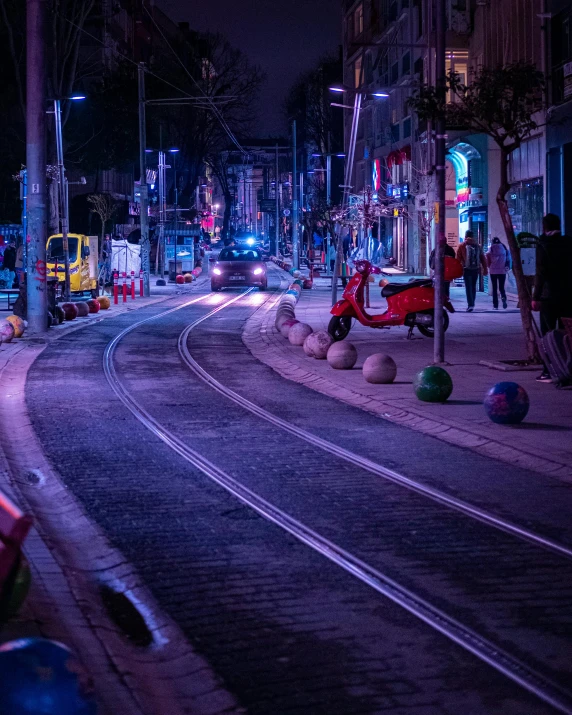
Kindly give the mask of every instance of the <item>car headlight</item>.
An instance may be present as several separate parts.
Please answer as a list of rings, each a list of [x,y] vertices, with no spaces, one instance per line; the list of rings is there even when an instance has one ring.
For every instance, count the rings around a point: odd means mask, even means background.
[[[263,273],[263,269],[264,268],[258,267],[254,269],[253,274],[255,275],[259,275]]]
[[[253,246],[256,242],[254,238],[251,237],[246,240],[246,244],[250,246]]]
[[[222,275],[222,272],[220,268],[215,267],[213,270],[213,273],[216,275]]]

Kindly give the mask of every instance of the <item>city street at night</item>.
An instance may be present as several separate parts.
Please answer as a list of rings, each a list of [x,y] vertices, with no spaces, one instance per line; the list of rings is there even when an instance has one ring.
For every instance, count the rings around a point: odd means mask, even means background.
[[[0,715],[572,715],[572,7],[569,0],[296,0],[288,5],[220,0],[201,5],[185,0],[0,0],[1,98],[0,161]]]

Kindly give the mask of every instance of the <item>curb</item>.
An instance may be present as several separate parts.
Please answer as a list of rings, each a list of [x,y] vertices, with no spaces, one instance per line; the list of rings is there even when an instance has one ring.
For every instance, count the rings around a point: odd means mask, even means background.
[[[369,412],[379,417],[426,434],[460,447],[470,449],[487,457],[547,475],[566,483],[572,483],[572,465],[519,449],[514,449],[504,443],[462,428],[452,421],[435,419],[415,410],[399,408],[373,397],[369,397],[349,388],[342,388],[331,380],[280,354],[281,337],[274,327],[272,306],[256,312],[246,323],[242,335],[243,342],[255,358],[269,366],[285,378],[302,384],[318,392]]]

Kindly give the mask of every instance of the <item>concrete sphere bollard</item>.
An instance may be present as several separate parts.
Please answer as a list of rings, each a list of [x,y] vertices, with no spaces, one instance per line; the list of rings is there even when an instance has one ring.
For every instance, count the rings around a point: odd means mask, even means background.
[[[96,299],[100,306],[100,310],[105,310],[110,309],[111,305],[110,300],[108,296],[98,296]]]
[[[189,273],[185,273],[187,274],[184,274],[184,282],[187,283],[192,283],[194,279],[194,278],[193,274]]]
[[[14,315],[11,315],[6,318],[7,321],[11,323],[14,328],[16,338],[20,338],[24,334],[25,328],[24,320],[18,316]]]
[[[290,305],[295,306],[296,302],[297,304],[298,297],[294,295],[286,293],[282,298],[280,302],[280,305]]]
[[[305,340],[313,331],[311,326],[305,323],[299,322],[292,326],[288,334],[288,339],[291,344],[297,346],[302,346]]]
[[[86,302],[77,302],[76,305],[78,312],[78,317],[87,317],[89,314],[89,307]]]
[[[291,320],[296,320],[295,315],[293,314],[282,313],[276,317],[275,326],[279,332],[280,332],[283,325],[286,321]]]
[[[0,336],[1,342],[10,343],[15,336],[15,331],[14,327],[11,322],[3,318],[0,322]]]
[[[99,312],[100,310],[100,305],[98,301],[94,299],[91,299],[87,301],[87,303],[90,314],[92,313],[94,314]]]
[[[328,350],[327,355],[327,360],[330,366],[335,369],[352,369],[357,361],[358,354],[356,348],[350,343],[343,341],[332,343]]]
[[[376,353],[368,357],[365,361],[362,370],[364,378],[368,383],[377,384],[388,384],[393,382],[397,373],[397,366],[394,360],[388,355],[381,353]]]
[[[328,351],[333,342],[333,339],[327,331],[322,330],[311,333],[306,340],[304,345],[304,349],[307,355],[311,356],[317,359],[326,359]]]
[[[64,312],[66,321],[71,321],[78,317],[78,312],[77,305],[71,302],[67,302],[62,304],[62,308]]]
[[[280,328],[280,332],[283,337],[288,338],[289,332],[292,326],[300,322],[294,318],[287,318],[282,324]]]

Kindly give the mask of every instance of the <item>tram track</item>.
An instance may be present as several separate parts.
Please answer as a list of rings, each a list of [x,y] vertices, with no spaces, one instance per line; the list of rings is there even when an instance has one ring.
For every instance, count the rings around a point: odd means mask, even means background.
[[[322,535],[243,484],[188,445],[153,417],[133,396],[121,381],[114,366],[114,353],[121,340],[129,333],[146,323],[184,308],[205,298],[200,297],[134,324],[117,335],[108,345],[104,354],[104,369],[107,380],[118,397],[140,422],[180,456],[252,509],[381,594],[387,597],[548,704],[561,712],[572,713],[572,696],[549,678],[537,672],[492,642],[403,586],[376,568]],[[200,324],[248,295],[252,291],[246,291],[221,304],[186,327],[179,336],[178,349],[185,364],[208,386],[261,419],[326,452],[466,516],[567,559],[572,556],[572,552],[564,546],[408,478],[318,437],[272,414],[223,385],[194,360],[187,345],[190,333]]]

